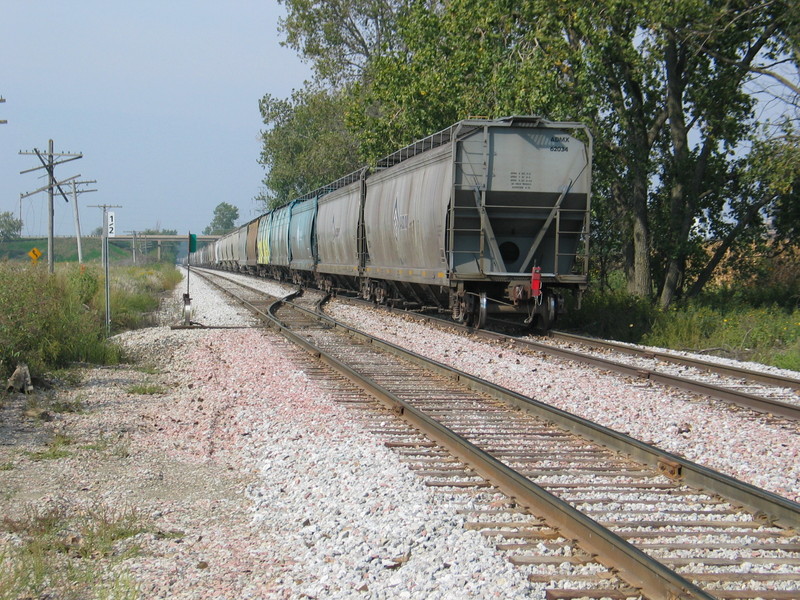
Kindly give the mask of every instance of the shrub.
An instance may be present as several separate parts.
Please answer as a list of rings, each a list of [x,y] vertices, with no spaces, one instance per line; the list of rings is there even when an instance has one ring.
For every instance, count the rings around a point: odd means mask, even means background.
[[[591,291],[584,296],[581,311],[571,310],[558,321],[556,327],[560,329],[581,331],[595,336],[633,343],[637,343],[650,330],[658,312],[648,300],[629,295],[623,291]]]

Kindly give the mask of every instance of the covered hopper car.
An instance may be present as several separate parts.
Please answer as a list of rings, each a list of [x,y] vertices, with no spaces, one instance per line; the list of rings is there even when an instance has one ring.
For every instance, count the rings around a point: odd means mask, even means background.
[[[546,330],[563,309],[563,290],[581,293],[587,285],[592,139],[586,127],[578,123],[549,121],[539,117],[511,117],[493,120],[469,118],[383,158],[375,167],[363,169],[267,213],[218,240],[213,249],[203,248],[190,256],[191,264],[252,273],[332,291],[350,291],[377,303],[449,311],[456,320],[482,327],[488,315],[505,314]]]

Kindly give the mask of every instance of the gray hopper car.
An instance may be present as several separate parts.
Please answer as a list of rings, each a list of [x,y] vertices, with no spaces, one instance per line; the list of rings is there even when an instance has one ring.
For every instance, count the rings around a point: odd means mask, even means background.
[[[587,285],[592,146],[590,132],[579,123],[549,121],[538,117],[510,117],[496,120],[469,119],[387,156],[373,169],[363,169],[265,215],[216,242],[222,251],[197,255],[201,261],[216,255],[216,266],[260,274],[333,291],[348,290],[379,303],[449,311],[456,320],[481,327],[490,314],[512,316],[546,330],[563,308],[562,290],[581,293]],[[246,235],[248,244],[235,243]],[[257,230],[257,244],[249,243]]]

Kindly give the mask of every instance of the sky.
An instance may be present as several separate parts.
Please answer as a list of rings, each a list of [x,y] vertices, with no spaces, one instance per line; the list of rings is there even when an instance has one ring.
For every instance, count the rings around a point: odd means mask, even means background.
[[[80,174],[82,180],[97,180],[78,200],[82,234],[89,233],[102,225],[102,211],[89,205],[113,204],[119,234],[156,228],[199,233],[212,221],[214,208],[223,201],[238,207],[241,224],[259,214],[253,198],[259,193],[265,169],[259,164],[261,120],[257,102],[266,94],[285,99],[312,77],[311,70],[290,48],[281,47],[278,21],[285,11],[275,0],[72,0],[3,0],[0,12],[0,96],[6,99],[0,108],[0,156],[0,211],[23,217],[23,236],[47,235],[47,194],[43,192],[20,201],[20,195],[44,187],[43,171],[19,174],[41,164],[36,156],[19,155],[20,151],[46,150],[51,138],[56,152],[83,153],[83,158],[55,167],[57,180]],[[55,235],[74,235],[72,196],[69,203],[55,197]]]

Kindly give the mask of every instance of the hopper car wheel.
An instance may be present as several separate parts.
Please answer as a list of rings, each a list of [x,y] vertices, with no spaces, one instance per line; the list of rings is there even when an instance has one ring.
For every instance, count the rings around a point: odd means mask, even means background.
[[[477,328],[483,328],[486,322],[488,305],[488,300],[485,292],[482,292],[477,300],[476,305],[475,317],[473,325]]]
[[[457,308],[454,307],[454,318],[457,322],[462,323],[475,328],[481,328],[485,326],[487,312],[488,302],[485,291],[478,296],[474,294],[468,294],[459,299]]]

